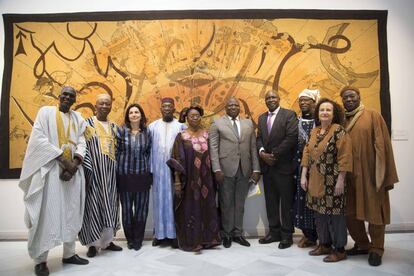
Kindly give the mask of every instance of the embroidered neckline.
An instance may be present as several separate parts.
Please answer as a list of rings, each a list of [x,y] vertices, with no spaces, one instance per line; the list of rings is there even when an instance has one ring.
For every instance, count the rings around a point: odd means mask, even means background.
[[[68,113],[69,117],[68,125],[66,131],[65,129],[61,113],[58,106],[56,108],[56,121],[58,136],[59,146],[63,151],[63,157],[69,160],[72,160],[72,151],[69,144],[71,144],[75,145],[75,143],[74,142],[70,140],[71,126],[71,114],[70,110]]]

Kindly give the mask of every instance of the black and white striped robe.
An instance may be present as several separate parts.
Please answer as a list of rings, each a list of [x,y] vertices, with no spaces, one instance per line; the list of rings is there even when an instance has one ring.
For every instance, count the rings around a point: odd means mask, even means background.
[[[95,131],[91,137],[86,137],[86,142],[87,148],[85,157],[83,163],[86,181],[86,196],[83,223],[79,236],[80,242],[84,245],[89,245],[99,240],[103,231],[107,228],[112,228],[115,236],[116,231],[120,229],[119,212],[119,196],[117,192],[116,181],[116,161],[101,151],[99,138]],[[95,128],[93,116],[85,121],[89,127]],[[116,125],[110,122],[110,129],[112,133],[116,138]]]

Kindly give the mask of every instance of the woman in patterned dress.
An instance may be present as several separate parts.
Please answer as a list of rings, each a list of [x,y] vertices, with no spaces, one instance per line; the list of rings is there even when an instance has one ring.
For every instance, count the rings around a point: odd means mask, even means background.
[[[307,206],[311,209],[315,211],[315,221],[319,240],[319,244],[317,248],[308,253],[313,256],[328,255],[322,260],[325,262],[335,262],[346,259],[345,247],[347,240],[346,220],[344,215],[345,207],[345,180],[346,172],[352,171],[352,147],[350,138],[342,126],[344,117],[341,107],[334,101],[327,99],[321,99],[315,110],[316,117],[315,122],[316,127],[312,130],[310,138],[308,143],[305,147],[301,164],[302,165],[301,186],[303,190],[307,191]]]
[[[213,181],[208,144],[208,131],[201,126],[201,118],[203,115],[203,108],[196,106],[191,106],[187,111],[186,116],[188,128],[177,135],[173,148],[172,157],[167,163],[174,172],[175,197],[174,201],[176,230],[179,247],[183,250],[188,251],[198,251],[204,248],[210,248],[220,244],[219,232],[220,228],[216,203],[216,188]]]

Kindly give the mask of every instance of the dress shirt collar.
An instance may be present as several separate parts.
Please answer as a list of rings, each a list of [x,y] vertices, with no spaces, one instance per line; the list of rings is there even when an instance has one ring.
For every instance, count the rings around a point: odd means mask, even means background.
[[[236,122],[240,121],[239,118],[239,116],[237,116],[234,120],[234,121],[238,121]],[[233,118],[227,115],[227,116],[229,119],[229,120],[233,122],[233,119]]]
[[[280,109],[280,106],[272,112],[268,111],[268,116],[272,114],[275,115],[277,115]]]

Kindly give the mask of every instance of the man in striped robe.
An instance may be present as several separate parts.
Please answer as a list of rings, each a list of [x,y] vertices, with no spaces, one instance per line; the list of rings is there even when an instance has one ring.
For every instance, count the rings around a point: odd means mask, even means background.
[[[119,214],[119,198],[116,186],[116,158],[115,153],[116,129],[116,125],[108,120],[108,114],[110,113],[112,105],[112,97],[106,94],[101,94],[97,96],[96,105],[96,115],[87,119],[87,128],[85,132],[86,144],[86,153],[83,165],[85,170],[86,184],[86,190],[85,211],[82,228],[79,234],[79,239],[82,244],[88,247],[87,257],[95,257],[100,248],[113,251],[121,251],[122,247],[115,245],[112,241],[116,234],[116,231],[120,229]]]
[[[85,190],[84,173],[81,164],[85,154],[85,140],[83,135],[86,127],[85,121],[79,113],[69,109],[76,100],[76,91],[71,87],[63,87],[59,99],[59,107],[45,106],[40,109],[34,123],[23,163],[19,186],[24,192],[25,216],[25,223],[29,230],[28,235],[28,249],[30,257],[35,261],[35,275],[48,275],[49,271],[46,263],[49,250],[63,243],[63,263],[80,264],[88,264],[88,260],[80,258],[75,252],[75,243],[76,237],[81,227],[84,207]]]

